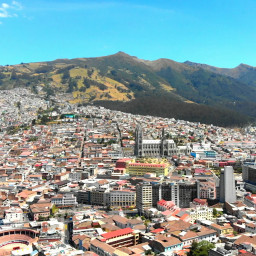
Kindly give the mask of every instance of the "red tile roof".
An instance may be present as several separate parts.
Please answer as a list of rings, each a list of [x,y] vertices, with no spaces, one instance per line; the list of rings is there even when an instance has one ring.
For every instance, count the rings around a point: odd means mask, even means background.
[[[104,239],[101,240],[104,241],[102,240],[106,241],[108,239],[109,239],[120,236],[129,234],[133,232],[133,229],[129,228],[125,228],[123,229],[122,229],[114,231],[109,232],[101,235]]]

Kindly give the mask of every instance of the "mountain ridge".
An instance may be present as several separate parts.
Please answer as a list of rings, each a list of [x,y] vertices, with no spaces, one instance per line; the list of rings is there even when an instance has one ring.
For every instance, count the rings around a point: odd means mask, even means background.
[[[193,104],[195,113],[189,115],[179,114],[189,119],[197,120],[210,122],[211,118],[201,113],[200,107],[213,116],[216,111],[220,119],[222,114],[227,117],[233,115],[234,122],[229,118],[227,124],[223,120],[220,125],[234,125],[248,122],[256,117],[255,109],[256,105],[256,76],[254,80],[254,69],[242,64],[230,74],[224,70],[204,64],[189,62],[182,63],[165,58],[161,58],[153,61],[140,59],[135,56],[131,56],[124,52],[120,51],[112,55],[92,58],[57,59],[52,61],[28,63],[8,66],[0,66],[0,89],[8,89],[22,86],[36,90],[39,85],[48,96],[54,93],[69,93],[73,98],[71,102],[80,104],[94,102],[111,102],[124,102],[133,112],[137,111],[130,103],[137,105],[138,113],[148,108],[147,101],[151,101],[155,104],[161,104],[161,99],[170,108],[152,107],[152,113],[167,116],[173,116],[178,117],[178,110],[189,113],[189,104]],[[213,117],[213,123],[218,123],[217,117]],[[144,102],[144,107],[140,104],[140,100]],[[247,75],[247,80],[241,77]],[[236,118],[243,120],[241,123]],[[236,78],[233,73],[238,74]],[[153,111],[158,108],[158,112]]]

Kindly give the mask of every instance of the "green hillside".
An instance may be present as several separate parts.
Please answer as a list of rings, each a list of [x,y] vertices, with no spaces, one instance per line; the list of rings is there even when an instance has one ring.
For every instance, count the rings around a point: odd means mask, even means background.
[[[186,64],[194,67],[199,67],[206,70],[219,74],[231,77],[239,81],[248,85],[255,86],[256,88],[256,67],[253,67],[245,64],[241,64],[234,68],[220,68],[204,64],[195,63],[193,62],[188,61],[184,63]]]

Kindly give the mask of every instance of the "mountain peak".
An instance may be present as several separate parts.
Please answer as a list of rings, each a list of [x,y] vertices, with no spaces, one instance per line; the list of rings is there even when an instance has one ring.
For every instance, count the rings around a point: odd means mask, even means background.
[[[254,68],[252,66],[242,63],[238,65],[237,68]]]
[[[128,57],[132,57],[130,55],[122,51],[120,51],[115,54],[113,55],[123,56]]]
[[[198,64],[196,63],[188,60],[182,63],[185,63],[183,64],[191,65]]]

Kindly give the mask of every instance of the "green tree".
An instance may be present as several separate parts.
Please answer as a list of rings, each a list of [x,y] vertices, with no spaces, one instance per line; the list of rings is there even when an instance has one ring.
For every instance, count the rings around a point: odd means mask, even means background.
[[[202,241],[198,243],[194,241],[192,244],[190,252],[186,255],[191,256],[208,256],[208,254],[209,250],[214,248],[215,247],[214,244],[211,243],[207,241]]]
[[[17,104],[16,105],[19,110],[20,110],[21,106],[21,102],[19,101],[15,103]]]
[[[49,116],[43,115],[41,118],[41,124],[45,125],[46,123],[50,121],[51,120],[47,117]]]
[[[61,82],[63,83],[66,83],[69,78],[70,78],[70,74],[68,69],[66,69],[63,71],[62,80]]]
[[[69,79],[68,84],[68,88],[66,92],[69,93],[73,92],[73,91],[77,90],[77,84],[76,80],[72,79]]]
[[[148,249],[150,250],[146,250],[145,253],[145,255],[152,255],[153,254],[152,250]]]
[[[52,207],[51,212],[53,215],[57,213],[59,209],[59,208],[55,206],[57,205],[52,205],[54,206]]]

